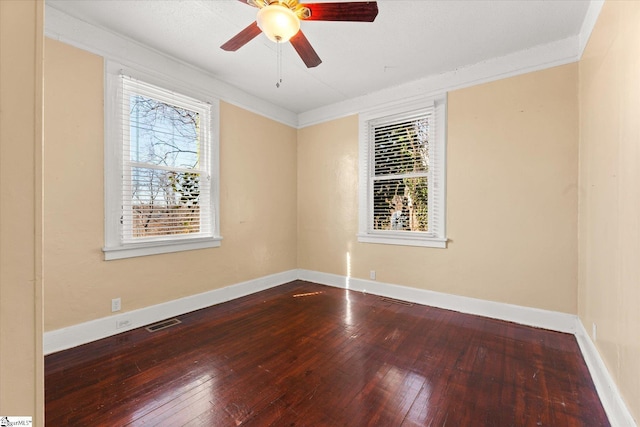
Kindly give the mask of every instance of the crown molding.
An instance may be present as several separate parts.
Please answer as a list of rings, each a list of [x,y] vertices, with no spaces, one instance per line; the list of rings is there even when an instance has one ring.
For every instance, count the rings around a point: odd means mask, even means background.
[[[531,72],[575,62],[581,58],[578,52],[579,42],[579,36],[574,36],[566,39],[520,51],[504,56],[495,58],[438,75],[433,75],[400,85],[298,114],[298,127],[302,128],[347,116],[357,114],[374,106],[394,102],[419,95],[424,96],[434,96],[438,94]]]
[[[591,34],[594,28],[603,6],[606,0],[591,0],[580,31],[579,36],[579,55],[581,58],[583,54]]]
[[[70,16],[46,4],[45,36],[116,61],[146,69],[163,70],[173,76],[179,76],[208,89],[214,97],[270,119],[298,129],[356,114],[376,106],[395,102],[418,95],[431,96],[475,85],[575,62],[580,60],[605,0],[591,0],[579,34],[562,40],[534,47],[436,75],[431,75],[417,80],[297,114],[247,93],[216,78],[203,70],[120,35]]]
[[[165,75],[205,89],[208,95],[291,127],[297,128],[297,114],[262,99],[249,94],[216,78],[205,71],[133,40],[73,17],[46,4],[45,35],[47,37],[62,42],[101,56],[106,59],[124,64],[130,67],[145,70],[160,70]]]
[[[438,75],[433,75],[401,85],[305,112],[298,114],[298,128],[302,128],[347,116],[357,114],[376,105],[395,102],[402,99],[418,95],[429,96],[523,74],[575,62],[580,60],[604,4],[605,0],[590,0],[588,9],[579,34],[562,40],[538,46],[464,67]]]

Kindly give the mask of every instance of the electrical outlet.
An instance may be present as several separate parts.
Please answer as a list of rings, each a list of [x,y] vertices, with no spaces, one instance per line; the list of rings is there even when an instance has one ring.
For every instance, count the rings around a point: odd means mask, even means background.
[[[123,320],[118,320],[116,323],[116,328],[118,329],[130,327],[131,325],[132,324],[130,319],[121,319]]]
[[[592,338],[594,342],[597,340],[597,326],[595,322],[593,322],[592,325]]]
[[[372,280],[376,280],[376,272],[375,270],[371,270],[370,273],[370,279]]]
[[[117,297],[119,298],[116,298],[112,299],[111,304],[111,308],[112,312],[116,312],[121,310],[121,298]]]

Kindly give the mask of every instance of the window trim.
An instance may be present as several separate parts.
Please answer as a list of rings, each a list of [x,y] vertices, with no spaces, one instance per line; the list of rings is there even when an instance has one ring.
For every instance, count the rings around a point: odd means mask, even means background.
[[[105,260],[111,260],[208,248],[219,247],[221,243],[219,212],[219,100],[205,91],[180,80],[148,71],[143,71],[124,66],[114,61],[106,61],[105,72],[104,106],[105,110],[104,175],[104,245],[102,249]],[[206,160],[210,166],[211,183],[210,188],[211,227],[212,237],[207,237],[186,235],[182,238],[124,243],[121,238],[122,192],[123,148],[120,113],[122,108],[118,101],[121,89],[120,80],[121,73],[153,85],[206,102],[211,105],[210,132],[210,147]]]
[[[421,96],[381,106],[359,113],[359,230],[357,236],[358,242],[365,243],[387,244],[441,248],[447,248],[446,226],[446,105],[447,99],[446,94],[429,97]],[[432,162],[430,170],[430,176],[433,184],[429,184],[429,222],[433,227],[433,232],[396,232],[388,230],[373,230],[371,225],[373,205],[372,196],[372,144],[370,140],[370,122],[392,116],[408,115],[415,111],[433,108],[433,127],[432,142],[430,148]]]

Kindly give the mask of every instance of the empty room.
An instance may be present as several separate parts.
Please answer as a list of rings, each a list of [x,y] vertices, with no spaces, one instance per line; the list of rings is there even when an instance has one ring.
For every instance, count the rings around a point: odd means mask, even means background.
[[[640,417],[640,31],[640,1],[588,0],[433,1],[159,0],[0,0],[0,420],[4,425],[387,426],[636,426]]]

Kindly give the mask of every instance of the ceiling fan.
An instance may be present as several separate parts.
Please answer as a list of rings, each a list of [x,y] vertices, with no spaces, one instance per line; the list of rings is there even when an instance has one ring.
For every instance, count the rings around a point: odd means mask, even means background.
[[[306,37],[300,29],[300,20],[369,22],[373,22],[378,14],[377,1],[336,2],[330,3],[298,3],[298,0],[237,0],[248,5],[258,8],[257,20],[221,46],[224,51],[236,51],[262,32],[271,40],[279,43],[290,42],[308,68],[316,67],[322,62]]]

